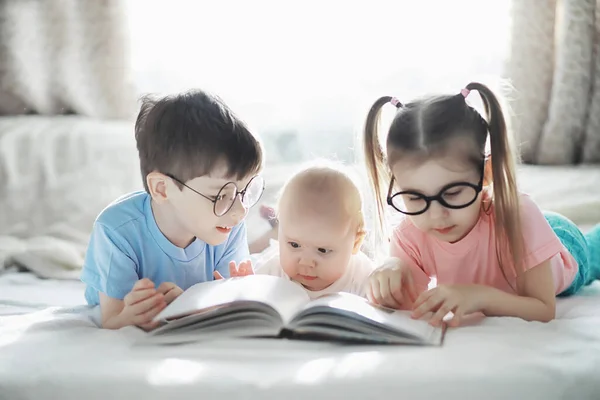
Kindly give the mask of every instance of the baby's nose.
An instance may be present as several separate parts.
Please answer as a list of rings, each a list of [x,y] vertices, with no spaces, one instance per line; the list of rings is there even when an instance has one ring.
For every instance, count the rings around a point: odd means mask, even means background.
[[[309,268],[314,268],[316,265],[314,259],[307,257],[303,257],[305,256],[301,257],[299,261],[299,265],[302,267]]]

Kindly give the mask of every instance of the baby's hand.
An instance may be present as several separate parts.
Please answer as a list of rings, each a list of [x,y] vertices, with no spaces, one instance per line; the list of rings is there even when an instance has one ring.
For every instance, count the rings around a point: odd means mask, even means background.
[[[183,290],[172,282],[163,282],[158,288],[156,292],[164,294],[164,299],[167,305],[169,304],[176,298],[183,293]]]
[[[241,277],[250,275],[254,275],[254,273],[251,260],[247,260],[242,262],[237,267],[235,261],[232,261],[229,263],[230,277]],[[213,275],[216,280],[220,279],[224,279],[222,275],[218,271],[214,271]]]
[[[124,298],[124,307],[119,315],[122,320],[122,326],[135,325],[147,330],[155,327],[158,323],[152,323],[152,319],[161,311],[166,307],[165,295],[154,288],[154,283],[148,279],[144,278],[136,282],[132,290]]]
[[[410,269],[402,263],[400,259],[396,258],[392,258],[387,261],[370,275],[369,280],[367,295],[370,301],[377,304],[396,309],[407,308],[417,300],[417,293]]]

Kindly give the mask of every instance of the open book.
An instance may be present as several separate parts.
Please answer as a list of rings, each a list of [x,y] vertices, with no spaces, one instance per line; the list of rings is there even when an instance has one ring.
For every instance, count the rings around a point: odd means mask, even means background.
[[[148,333],[142,342],[172,344],[224,337],[281,337],[307,339],[350,341],[377,343],[430,345],[441,345],[444,332],[443,328],[434,328],[425,321],[411,319],[408,312],[393,310],[373,305],[361,297],[347,293],[327,295],[311,301],[304,289],[296,283],[283,278],[266,275],[253,275],[240,278],[233,278],[196,284],[187,290],[156,316],[155,321],[161,321],[161,325]]]

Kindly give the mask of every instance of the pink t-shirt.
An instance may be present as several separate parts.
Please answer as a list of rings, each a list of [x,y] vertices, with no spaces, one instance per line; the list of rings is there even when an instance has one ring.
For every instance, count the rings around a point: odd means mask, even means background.
[[[494,212],[487,214],[482,212],[478,222],[470,232],[461,240],[455,243],[444,242],[419,230],[411,223],[409,218],[404,218],[395,229],[391,243],[391,256],[404,260],[412,269],[415,282],[419,291],[426,290],[431,276],[435,277],[438,284],[481,284],[494,287],[507,292],[514,292],[502,273],[496,254],[496,235],[494,227]],[[520,196],[521,215],[525,245],[525,257],[523,267],[528,270],[551,258],[556,294],[560,293],[569,287],[577,273],[578,266],[576,261],[562,244],[546,220],[541,211],[528,195]],[[512,264],[505,271],[512,287],[516,289],[516,278]]]

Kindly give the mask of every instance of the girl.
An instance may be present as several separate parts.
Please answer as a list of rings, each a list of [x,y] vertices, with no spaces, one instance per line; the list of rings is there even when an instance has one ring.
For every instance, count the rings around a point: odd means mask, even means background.
[[[515,316],[526,320],[549,321],[555,317],[555,295],[571,295],[600,276],[600,225],[584,236],[572,222],[557,214],[543,214],[530,197],[517,191],[515,164],[503,114],[498,100],[489,88],[479,83],[471,83],[458,94],[427,98],[404,105],[393,97],[382,97],[375,102],[368,115],[364,134],[365,154],[372,187],[376,194],[380,229],[384,227],[384,192],[387,205],[406,216],[394,230],[391,242],[391,258],[370,276],[369,295],[372,301],[386,306],[413,310],[413,318],[419,318],[431,311],[430,323],[438,326],[450,311],[450,325],[456,326],[464,315],[478,311],[490,316]],[[389,102],[398,109],[387,136],[385,154],[379,143],[377,128],[381,108]],[[486,119],[465,102],[470,91],[477,91],[482,98],[486,113]],[[437,280],[437,286],[427,291],[431,278]],[[491,153],[486,154],[486,143],[489,137]]]

